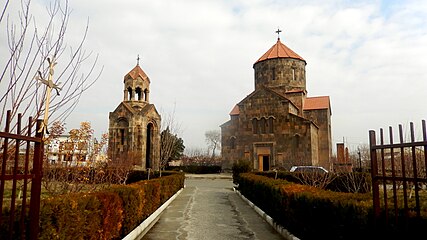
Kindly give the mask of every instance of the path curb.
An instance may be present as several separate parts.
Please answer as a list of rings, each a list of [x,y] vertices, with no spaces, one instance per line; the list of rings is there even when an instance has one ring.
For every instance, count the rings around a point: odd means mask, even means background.
[[[244,196],[234,187],[233,186],[233,190],[252,208],[269,224],[281,235],[286,239],[289,240],[300,240],[300,239],[293,235],[286,229],[280,225],[275,222],[273,218],[272,218],[268,215],[262,210],[254,204]]]
[[[169,206],[172,201],[174,201],[177,196],[182,192],[185,187],[185,186],[182,188],[171,197],[163,204],[152,214],[146,219],[138,226],[122,239],[123,240],[137,240],[142,239],[142,238],[152,227],[159,220],[160,216],[165,209]]]

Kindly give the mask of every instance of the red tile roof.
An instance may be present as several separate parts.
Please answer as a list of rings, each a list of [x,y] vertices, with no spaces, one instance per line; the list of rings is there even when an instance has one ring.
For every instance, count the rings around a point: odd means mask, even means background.
[[[230,115],[239,115],[240,113],[238,105],[235,105],[231,112],[230,111]]]
[[[291,58],[298,59],[304,61],[306,61],[304,59],[285,45],[278,39],[275,45],[274,45],[262,56],[255,62],[255,64],[262,61],[269,59],[280,58]]]
[[[305,99],[304,104],[303,110],[311,110],[326,109],[330,109],[330,101],[329,96],[321,96],[317,97],[310,97]]]
[[[125,77],[125,78],[129,75],[132,79],[136,79],[139,75],[142,79],[148,79],[148,77],[145,72],[141,69],[139,65],[136,65]]]
[[[300,93],[305,91],[301,89],[291,89],[293,90],[289,90],[284,93]]]

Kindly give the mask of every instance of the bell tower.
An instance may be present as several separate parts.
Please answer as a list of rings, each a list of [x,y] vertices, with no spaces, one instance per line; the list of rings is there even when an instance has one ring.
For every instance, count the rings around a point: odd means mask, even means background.
[[[129,73],[125,75],[124,80],[124,96],[123,101],[127,102],[133,106],[136,105],[143,106],[149,103],[149,97],[150,89],[149,91],[150,84],[150,80],[149,78],[139,65],[139,55],[137,59],[137,64]]]
[[[146,73],[139,67],[139,55],[137,61],[137,65],[128,73],[124,77],[123,100],[115,110],[109,114],[109,146],[108,153],[109,157],[112,161],[129,164],[141,169],[152,169],[159,170],[160,146],[160,131],[161,117],[158,113],[154,105],[150,103],[149,99],[150,93],[150,80]]]

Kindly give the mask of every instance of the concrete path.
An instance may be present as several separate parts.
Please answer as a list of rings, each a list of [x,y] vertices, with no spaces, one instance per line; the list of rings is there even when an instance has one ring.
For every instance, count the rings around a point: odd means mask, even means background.
[[[209,240],[246,239],[266,239],[271,240],[283,238],[246,203],[233,190],[233,183],[230,175],[218,174],[210,175],[186,175],[185,185],[186,186],[179,196],[173,201],[163,213],[159,220],[147,234],[141,239],[148,240],[168,240],[172,239],[185,240],[201,240],[205,239]]]

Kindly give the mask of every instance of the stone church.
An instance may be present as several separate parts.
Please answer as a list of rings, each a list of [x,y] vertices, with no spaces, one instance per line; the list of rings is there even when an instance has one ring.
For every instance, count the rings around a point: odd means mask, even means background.
[[[221,133],[223,168],[230,168],[236,160],[248,160],[253,163],[253,169],[261,171],[267,171],[274,168],[288,170],[294,165],[310,165],[321,166],[331,170],[331,162],[330,158],[332,153],[331,134],[331,109],[329,96],[308,97],[306,86],[306,61],[299,55],[282,43],[279,37],[276,43],[254,63],[255,90],[233,107],[230,113],[230,120],[221,125]]]
[[[124,81],[123,100],[114,111],[109,113],[109,133],[108,156],[112,161],[132,164],[137,168],[159,170],[160,148],[160,128],[161,118],[154,105],[150,103],[149,99],[150,93],[150,79],[139,65],[139,57],[138,63],[131,71],[124,76]]]

